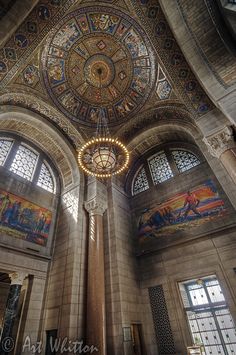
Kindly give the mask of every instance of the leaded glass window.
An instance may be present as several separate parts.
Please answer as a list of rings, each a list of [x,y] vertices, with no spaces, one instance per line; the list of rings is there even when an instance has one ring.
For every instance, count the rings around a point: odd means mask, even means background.
[[[32,180],[33,175],[37,162],[38,156],[39,155],[34,152],[25,146],[21,145],[20,145],[17,151],[13,161],[9,170],[24,178],[30,181]]]
[[[44,162],[41,167],[40,173],[39,176],[37,183],[37,185],[48,191],[53,192],[54,192],[54,183],[52,175],[49,169]]]
[[[181,173],[190,169],[200,164],[200,162],[199,160],[194,154],[184,150],[172,150],[172,155],[174,159],[176,165],[178,169]]]
[[[202,344],[204,355],[214,355],[219,354],[223,355],[236,354],[236,330],[234,322],[226,303],[226,301],[221,288],[215,275],[204,279],[181,284],[180,289],[187,315],[190,328],[192,334],[193,342],[198,345]]]
[[[148,159],[149,166],[152,177],[154,184],[162,183],[163,182],[173,177],[173,173],[170,166],[165,153],[161,152]]]
[[[149,185],[145,169],[142,166],[141,168],[138,172],[138,173],[135,178],[133,184],[133,195],[136,195],[148,189],[149,189]]]
[[[0,165],[4,165],[4,164],[9,153],[12,146],[13,142],[12,140],[2,139],[0,141]]]

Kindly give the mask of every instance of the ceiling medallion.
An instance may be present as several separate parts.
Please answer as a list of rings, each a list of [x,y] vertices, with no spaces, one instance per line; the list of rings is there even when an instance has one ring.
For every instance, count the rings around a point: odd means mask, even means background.
[[[42,56],[42,68],[44,83],[49,94],[54,103],[66,116],[75,121],[90,126],[96,126],[97,121],[95,117],[102,105],[109,125],[115,125],[133,116],[144,105],[153,89],[156,77],[156,69],[154,51],[145,33],[136,21],[123,12],[106,6],[92,6],[79,9],[63,18],[51,31],[47,40]],[[98,67],[102,69],[101,87],[102,95],[100,95],[99,79],[97,72]]]
[[[78,152],[78,161],[79,165],[86,174],[102,178],[108,178],[114,175],[118,175],[128,166],[129,160],[129,153],[127,149],[117,138],[113,138],[110,136],[105,113],[105,110],[101,107],[98,112],[97,128],[95,137],[88,141]],[[95,68],[92,76],[99,87],[99,95],[102,103],[102,90],[104,83],[104,79],[106,78],[107,70],[101,62],[100,65],[96,65],[96,70]]]

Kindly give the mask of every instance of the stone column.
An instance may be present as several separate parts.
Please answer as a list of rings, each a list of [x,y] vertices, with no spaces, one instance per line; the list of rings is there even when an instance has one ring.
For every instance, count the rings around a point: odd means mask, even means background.
[[[226,125],[224,128],[218,131],[203,139],[207,146],[209,151],[213,156],[219,158],[222,163],[230,176],[236,185],[236,142],[235,142],[232,128]]]
[[[102,355],[106,355],[106,330],[105,307],[105,285],[104,262],[104,251],[103,228],[103,215],[107,207],[107,203],[96,197],[93,198],[85,203],[85,208],[89,214],[89,231],[88,254],[88,267],[87,290],[87,314],[86,337],[86,343],[91,346],[92,345],[96,346],[98,350],[97,354]]]
[[[14,273],[9,274],[10,280],[11,278],[11,283],[7,301],[6,308],[4,316],[3,327],[1,337],[0,350],[0,354],[2,355],[7,354],[12,350],[10,346],[14,344],[14,340],[13,338],[13,342],[10,340],[6,340],[11,337],[13,329],[14,323],[15,318],[17,313],[17,308],[20,295],[21,289],[23,282],[27,275],[23,273],[14,272]]]

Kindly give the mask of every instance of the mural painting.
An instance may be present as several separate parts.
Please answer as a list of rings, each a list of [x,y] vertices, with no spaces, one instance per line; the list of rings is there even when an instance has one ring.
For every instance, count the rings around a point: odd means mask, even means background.
[[[195,187],[189,191],[185,191],[175,195],[166,201],[152,208],[146,208],[142,212],[138,222],[138,234],[140,242],[144,241],[151,238],[155,238],[188,234],[195,232],[202,225],[220,218],[228,213],[223,200],[221,199],[214,183],[212,180],[207,180],[202,185]]]
[[[39,245],[46,246],[50,228],[52,217],[52,212],[44,208],[38,206],[22,198],[5,191],[0,190],[0,233],[6,234],[11,236],[25,240]]]

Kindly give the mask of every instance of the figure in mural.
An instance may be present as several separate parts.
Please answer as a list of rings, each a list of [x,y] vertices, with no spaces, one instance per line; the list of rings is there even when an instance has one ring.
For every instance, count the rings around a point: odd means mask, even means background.
[[[2,223],[2,221],[4,217],[4,215],[10,204],[9,194],[5,195],[2,195],[1,199],[0,200],[0,220]]]
[[[184,216],[185,220],[191,210],[192,211],[197,215],[200,217],[201,217],[201,215],[197,209],[198,205],[199,205],[200,201],[196,196],[195,194],[188,191],[187,194],[187,196],[185,200],[184,207],[183,207],[184,209],[187,205],[187,208],[184,214]]]
[[[186,231],[189,233],[198,228],[205,223],[212,221],[227,214],[228,211],[224,204],[224,202],[220,197],[216,187],[213,181],[209,179],[204,184],[197,186],[186,193],[187,192],[178,193],[167,200],[155,206],[144,209],[138,219],[138,235],[142,241],[147,239],[145,238],[175,235],[180,235]]]

